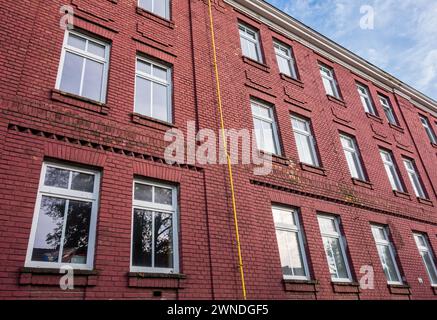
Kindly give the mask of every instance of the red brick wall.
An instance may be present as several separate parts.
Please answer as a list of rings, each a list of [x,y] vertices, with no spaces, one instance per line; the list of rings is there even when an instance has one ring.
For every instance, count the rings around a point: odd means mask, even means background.
[[[64,1],[8,1],[0,9],[2,24],[0,35],[0,113],[0,298],[61,298],[90,299],[99,298],[136,299],[153,298],[153,291],[162,291],[162,298],[174,299],[204,298],[229,299],[242,298],[226,166],[172,166],[162,163],[165,131],[171,127],[146,120],[132,123],[135,64],[136,53],[140,52],[173,65],[173,125],[186,132],[187,121],[195,121],[197,128],[210,128],[218,132],[218,120],[207,7],[202,0],[173,1],[171,24],[143,12],[137,12],[135,0],[102,1],[82,0],[65,1],[75,9],[77,26],[103,38],[112,44],[106,106],[101,107],[53,93],[64,33],[59,27],[59,8]],[[427,232],[433,248],[437,248],[437,233],[435,148],[431,146],[417,115],[422,112],[405,99],[374,85],[298,43],[274,32],[266,26],[235,11],[221,1],[215,1],[214,16],[226,128],[253,128],[249,102],[251,96],[274,104],[283,157],[274,159],[274,172],[266,177],[254,177],[250,166],[235,166],[234,170],[244,266],[249,299],[355,299],[359,296],[350,288],[336,288],[331,283],[316,217],[317,211],[339,215],[347,241],[351,267],[355,281],[359,280],[361,265],[373,265],[375,272],[375,290],[361,290],[361,299],[436,298],[411,234],[412,230]],[[41,168],[44,159],[54,159],[96,167],[102,172],[95,253],[95,275],[78,275],[76,290],[63,292],[57,285],[59,275],[23,271]],[[180,263],[185,279],[140,279],[129,277],[132,182],[134,174],[179,184],[180,226]],[[300,208],[311,275],[318,282],[304,292],[289,284],[286,291],[283,282],[271,210],[272,202]],[[408,296],[389,293],[370,230],[370,222],[389,224],[398,254],[401,268],[412,294]],[[325,175],[301,170],[291,128],[290,112],[311,118]],[[354,135],[357,140],[371,184],[371,189],[352,183],[338,135],[339,130]],[[265,66],[259,66],[242,61],[237,26],[238,19],[260,30]],[[292,45],[301,82],[290,82],[280,77],[273,50],[272,37]],[[392,150],[412,200],[396,197],[391,190],[379,155],[378,146]],[[433,206],[417,202],[401,161],[402,154],[415,160]],[[344,102],[339,103],[327,100],[318,70],[318,61],[334,68]],[[357,80],[368,85],[382,120],[368,118],[364,113],[355,86]],[[377,99],[377,91],[389,97],[402,129],[389,127]],[[427,114],[433,124],[437,118]]]

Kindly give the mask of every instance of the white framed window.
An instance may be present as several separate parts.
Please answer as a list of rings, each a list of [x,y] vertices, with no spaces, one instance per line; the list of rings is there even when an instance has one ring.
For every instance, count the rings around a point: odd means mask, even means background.
[[[390,183],[393,190],[397,191],[404,192],[404,188],[399,176],[398,172],[399,172],[396,164],[395,163],[391,152],[383,150],[380,150],[380,154]]]
[[[279,155],[280,153],[279,141],[278,138],[276,125],[274,117],[273,107],[261,103],[257,101],[251,100],[251,106],[252,112],[257,143],[258,149],[271,154],[275,154]]]
[[[407,158],[403,158],[404,165],[409,177],[409,179],[413,187],[416,197],[423,198],[421,199],[426,199],[427,197],[419,175],[417,172],[415,164],[413,160]]]
[[[179,273],[178,247],[178,230],[177,207],[177,187],[135,178],[133,186],[133,207],[132,230],[131,269],[132,272]]]
[[[315,139],[312,133],[310,121],[306,119],[293,115],[292,118],[292,126],[299,157],[300,161],[303,163],[318,167],[320,165],[316,148],[316,144]]]
[[[110,45],[106,43],[83,34],[73,31],[66,31],[65,34],[55,89],[103,103],[106,102],[106,94],[109,64],[109,59]]]
[[[327,94],[336,98],[340,99],[340,93],[339,95],[338,85],[334,75],[334,71],[330,68],[327,67],[323,65],[319,65],[320,72],[322,79],[322,80],[326,93]]]
[[[138,0],[138,6],[143,9],[159,16],[168,20],[170,19],[170,0]]]
[[[345,240],[341,233],[338,217],[327,215],[317,215],[320,230],[322,237],[325,252],[331,276],[332,281],[339,282],[351,282],[352,278],[346,253],[345,246]]]
[[[395,257],[396,251],[395,253],[394,247],[389,238],[387,226],[373,225],[371,227],[372,232],[376,245],[378,253],[388,284],[402,284],[402,280],[397,263]]]
[[[369,90],[366,86],[359,84],[357,84],[357,89],[362,103],[364,108],[365,112],[376,116],[377,114]]]
[[[278,245],[282,268],[284,279],[309,280],[309,272],[305,253],[303,237],[303,232],[300,225],[298,213],[296,209],[286,208],[285,207],[273,206],[272,209],[275,226]]]
[[[350,172],[352,177],[359,180],[366,181],[367,179],[363,169],[361,157],[355,138],[344,134],[340,134],[340,138],[341,142],[347,162]]]
[[[418,233],[414,233],[414,238],[420,254],[427,271],[430,281],[432,286],[437,287],[437,269],[435,263],[435,257],[431,248],[428,238],[426,234]]]
[[[261,48],[260,46],[259,33],[258,31],[240,23],[239,28],[240,39],[243,56],[245,56],[259,62],[262,62]]]
[[[91,270],[93,266],[97,214],[98,208],[100,177],[99,172],[72,166],[48,162],[44,162],[42,168],[31,231],[25,263],[26,267],[51,268],[57,268],[68,265],[76,269]]]
[[[429,138],[431,143],[436,144],[437,144],[437,140],[436,135],[428,119],[429,118],[423,117],[425,116],[420,116],[420,120]]]
[[[379,96],[379,99],[382,106],[387,119],[390,124],[397,125],[397,121],[395,116],[394,111],[390,102],[387,97]]]
[[[288,46],[281,43],[277,41],[274,41],[274,48],[277,61],[280,73],[284,74],[294,79],[297,79],[297,76],[295,60],[292,53],[291,47]]]
[[[137,57],[136,64],[135,100],[134,112],[163,121],[171,123],[172,121],[172,99],[171,68],[142,57]]]

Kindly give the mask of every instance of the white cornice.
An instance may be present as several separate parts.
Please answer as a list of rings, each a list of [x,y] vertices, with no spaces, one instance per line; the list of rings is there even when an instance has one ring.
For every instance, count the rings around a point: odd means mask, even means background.
[[[240,11],[270,27],[272,29],[296,41],[313,50],[319,54],[343,66],[353,72],[381,87],[388,91],[393,92],[407,99],[419,108],[423,109],[431,113],[437,117],[437,102],[360,57],[317,32],[269,4],[262,0],[223,0]]]

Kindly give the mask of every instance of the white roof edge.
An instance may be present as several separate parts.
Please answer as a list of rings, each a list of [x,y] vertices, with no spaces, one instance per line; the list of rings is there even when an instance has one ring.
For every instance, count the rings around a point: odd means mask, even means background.
[[[228,4],[257,20],[267,25],[274,30],[296,41],[313,50],[323,56],[343,66],[353,72],[383,88],[388,91],[393,92],[405,98],[419,108],[429,112],[437,117],[437,101],[436,101],[403,82],[343,47],[271,5],[262,0],[223,0]]]

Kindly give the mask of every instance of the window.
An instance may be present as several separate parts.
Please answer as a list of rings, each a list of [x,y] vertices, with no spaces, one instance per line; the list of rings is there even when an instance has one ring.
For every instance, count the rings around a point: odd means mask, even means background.
[[[304,119],[297,116],[292,116],[292,126],[300,161],[307,164],[314,166],[320,166],[318,156],[316,150],[316,145],[314,137],[311,130],[311,125],[309,120]]]
[[[397,166],[393,160],[393,157],[391,152],[383,150],[380,150],[380,154],[390,183],[393,190],[397,191],[404,192],[404,188],[399,176]]]
[[[242,50],[243,56],[245,56],[259,62],[262,62],[262,58],[259,39],[259,32],[243,24],[239,24],[239,29],[240,39]]]
[[[431,143],[436,144],[437,144],[437,139],[434,131],[428,119],[429,118],[423,117],[425,116],[420,116],[420,119],[423,126],[429,138]]]
[[[359,84],[357,84],[357,89],[362,103],[365,111],[367,113],[377,116],[377,115],[371,96],[367,87],[363,85]]]
[[[109,61],[109,45],[105,43],[87,36],[75,32],[67,31],[65,35],[59,70],[55,89],[104,103],[106,99],[107,78]]]
[[[388,284],[402,284],[402,280],[399,271],[397,263],[395,257],[395,253],[394,248],[388,236],[388,229],[384,226],[372,225],[371,227],[373,236],[375,241],[380,260],[387,280]]]
[[[170,68],[147,59],[137,57],[136,68],[135,102],[135,112],[143,115],[167,122],[172,122],[171,97],[171,70]]]
[[[362,162],[360,154],[356,143],[355,138],[342,134],[340,134],[340,138],[341,142],[347,162],[351,175],[353,178],[365,181],[367,180],[362,166]]]
[[[379,96],[379,99],[382,106],[385,114],[389,123],[395,125],[397,125],[397,121],[392,107],[390,102],[387,97]]]
[[[322,65],[319,66],[319,67],[324,87],[326,91],[326,94],[334,97],[340,100],[340,96],[337,83],[334,76],[334,72],[332,69]]]
[[[303,235],[300,226],[298,214],[296,210],[277,207],[272,208],[280,257],[283,273],[285,279],[293,279],[308,280],[309,276],[305,253],[303,242]]]
[[[338,218],[333,216],[318,215],[318,222],[321,233],[325,252],[332,280],[336,282],[351,282],[352,279],[345,250],[345,244],[342,236],[340,230]]]
[[[404,158],[403,161],[411,183],[413,187],[415,193],[417,197],[424,199],[428,198],[425,192],[420,178],[417,172],[416,167],[414,161],[410,159]]]
[[[279,69],[281,73],[286,75],[292,78],[297,79],[297,75],[295,67],[295,61],[290,47],[275,41],[274,44],[274,48]]]
[[[84,269],[89,270],[93,268],[94,249],[99,187],[99,172],[51,163],[43,163],[42,170],[26,260],[26,267],[58,268],[64,265],[69,265],[76,269]]]
[[[153,13],[163,18],[168,19],[170,18],[170,0],[139,0],[138,2],[138,6],[143,9]]]
[[[273,107],[267,106],[258,102],[252,101],[251,104],[252,111],[257,142],[258,149],[272,154],[280,154],[280,150],[279,146],[277,133],[276,126],[273,113]]]
[[[435,258],[429,243],[428,238],[425,234],[415,233],[414,236],[415,241],[426,268],[432,286],[437,286],[437,271],[435,263]]]
[[[132,235],[131,272],[145,272],[178,273],[178,242],[177,219],[177,193],[175,187],[163,184],[150,182],[139,180],[134,180]]]

